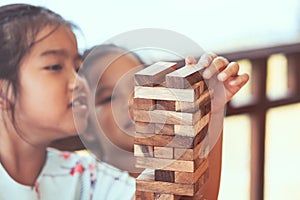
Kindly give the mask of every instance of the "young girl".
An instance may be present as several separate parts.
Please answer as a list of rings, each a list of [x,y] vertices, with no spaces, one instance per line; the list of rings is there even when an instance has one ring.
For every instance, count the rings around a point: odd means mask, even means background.
[[[132,199],[135,189],[135,183],[133,178],[129,177],[127,173],[122,172],[106,164],[97,162],[93,157],[58,151],[46,147],[54,140],[71,136],[83,131],[87,125],[89,91],[86,82],[77,74],[81,61],[77,47],[76,39],[72,31],[72,24],[64,20],[60,16],[45,8],[22,4],[0,6],[0,119],[0,200],[23,199],[40,199],[45,200],[52,199],[61,200],[74,199],[107,199],[111,200]]]

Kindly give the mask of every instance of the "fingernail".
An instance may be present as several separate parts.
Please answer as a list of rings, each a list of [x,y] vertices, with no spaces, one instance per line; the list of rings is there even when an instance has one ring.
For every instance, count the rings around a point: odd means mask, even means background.
[[[228,74],[221,72],[223,73],[218,74],[217,78],[218,78],[219,81],[224,81],[226,79],[227,75]]]
[[[209,79],[211,75],[211,72],[209,70],[205,70],[202,75],[204,75],[202,76],[206,79]]]
[[[232,86],[238,85],[238,81],[234,80],[232,81],[231,81],[228,83]]]
[[[203,66],[207,67],[209,64],[210,63],[206,60],[200,60],[199,63]]]
[[[191,64],[191,60],[188,58],[187,57],[185,61],[187,64]]]

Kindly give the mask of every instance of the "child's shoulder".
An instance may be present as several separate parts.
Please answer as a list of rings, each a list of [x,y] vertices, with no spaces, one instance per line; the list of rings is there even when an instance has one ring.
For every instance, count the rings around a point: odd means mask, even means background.
[[[87,151],[81,152],[77,152],[63,151],[52,148],[47,148],[47,161],[49,161],[51,163],[63,163],[64,165],[80,163],[83,165],[88,165],[100,163],[93,154],[92,154]]]
[[[72,167],[81,165],[85,170],[95,170],[100,171],[105,174],[108,175],[115,176],[119,176],[123,174],[129,174],[113,166],[98,160],[96,158],[93,154],[87,151],[81,152],[76,152],[62,151],[52,148],[48,148],[47,151],[47,159],[48,165],[54,165],[52,169],[56,167],[63,166],[70,166]]]

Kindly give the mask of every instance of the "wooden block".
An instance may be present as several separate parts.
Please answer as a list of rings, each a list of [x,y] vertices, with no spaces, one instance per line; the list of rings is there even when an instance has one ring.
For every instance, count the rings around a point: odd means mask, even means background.
[[[167,182],[157,181],[154,180],[154,170],[152,170],[146,169],[136,180],[136,189],[140,191],[153,192],[158,193],[179,195],[192,196],[194,195],[196,191],[195,189],[196,189],[194,185],[182,184],[171,183]]]
[[[173,171],[191,172],[195,172],[196,168],[196,164],[195,161],[176,160],[168,159],[154,158],[146,157],[136,157],[136,167],[140,168],[159,169]]]
[[[198,194],[195,194],[195,196],[184,196],[180,196],[180,200],[208,200],[202,197],[204,196],[200,194],[200,196],[196,196]]]
[[[188,184],[195,184],[206,171],[208,168],[208,161],[207,159],[203,161],[196,171],[192,173],[190,172],[182,172],[176,171],[174,172],[175,178],[175,183]]]
[[[136,189],[135,196],[135,200],[155,200],[154,192],[153,192],[137,191]]]
[[[156,123],[155,126],[155,134],[170,135],[175,135],[174,126],[173,124],[160,124]]]
[[[175,109],[176,111],[185,112],[194,112],[200,109],[202,105],[206,104],[210,102],[211,102],[210,90],[205,90],[195,102],[184,102],[176,101],[175,104]]]
[[[188,149],[178,148],[174,148],[174,159],[184,160],[188,160],[190,161],[194,160],[195,154],[194,149]],[[200,143],[196,146],[202,145],[204,143]]]
[[[208,113],[199,120],[197,122],[195,125],[174,125],[174,129],[175,135],[183,136],[194,137],[200,132],[201,132],[206,125],[208,125],[208,124],[210,120],[210,113]],[[197,113],[196,113],[194,119],[199,118],[197,117],[201,115]],[[200,111],[198,112],[200,113]]]
[[[154,155],[153,146],[140,145],[134,144],[134,156],[145,157],[153,157]]]
[[[142,168],[159,169],[173,171],[191,172],[195,172],[202,163],[203,161],[207,159],[208,152],[209,148],[208,147],[202,150],[201,148],[201,152],[197,152],[200,154],[206,154],[205,156],[199,155],[201,156],[197,156],[197,154],[194,154],[195,159],[191,160],[182,160],[170,159],[147,157],[136,157],[136,167]]]
[[[191,86],[191,87],[195,92],[196,99],[195,100],[201,97],[199,96],[202,95],[205,90],[205,82],[203,81],[199,81],[201,82],[198,82]]]
[[[165,81],[165,75],[177,69],[177,63],[169,62],[158,62],[151,65],[136,73],[134,77],[135,79],[135,84],[138,85],[146,86],[150,86],[152,87],[161,83]]]
[[[196,145],[194,149],[175,148],[174,149],[174,159],[180,160],[193,161],[194,161],[194,164],[195,168],[199,167],[204,160],[208,158],[208,155],[210,150],[208,136],[206,136],[205,139],[202,139],[201,142]]]
[[[149,146],[168,147],[185,148],[189,149],[194,147],[194,144],[198,144],[199,143],[198,141],[196,142],[195,143],[194,138],[190,137],[175,136],[167,135],[156,135],[139,133],[135,133],[134,144],[146,145]]]
[[[200,178],[198,184],[199,184],[198,186],[199,188],[202,187],[206,182],[207,184],[207,182],[209,179],[209,167],[205,172]]]
[[[211,102],[210,102],[206,104],[205,103],[203,113],[204,115],[210,113],[211,111]]]
[[[155,173],[155,181],[169,182],[174,183],[175,180],[174,177],[175,172],[174,171],[162,170],[158,170],[156,169],[154,173]]]
[[[159,146],[163,147],[169,145],[167,144],[171,143],[174,138],[174,136],[162,135],[147,134],[139,133],[136,132],[135,134],[134,143],[135,144],[151,146]]]
[[[203,153],[203,151],[208,145],[208,144],[207,140],[203,140],[192,149],[174,148],[174,159],[185,160],[189,160],[191,161],[197,159],[198,157],[202,158],[206,158],[204,157],[206,156],[200,153]]]
[[[134,98],[134,101],[133,108],[137,110],[154,110],[155,106],[155,100],[150,99],[138,98]]]
[[[155,124],[151,123],[144,122],[140,122],[136,121],[135,124],[135,128],[136,132],[143,133],[155,133]]]
[[[200,190],[203,185],[208,181],[209,175],[208,177],[209,173],[209,169],[207,169],[197,182],[195,184],[195,191],[196,191],[194,195],[192,196],[188,196],[182,195],[180,198],[180,200],[205,200],[207,199],[203,198],[202,191]]]
[[[134,119],[135,121],[153,123],[167,124],[184,125],[193,125],[197,123],[200,119],[202,116],[201,110],[200,110],[195,113],[187,113],[171,111],[159,110],[148,111],[142,110],[135,110],[133,111],[134,115]]]
[[[162,110],[175,111],[175,101],[159,100],[157,100],[155,101],[156,107],[155,109],[158,110]]]
[[[201,65],[197,64],[195,65],[188,65],[181,68],[166,75],[166,86],[169,88],[175,88],[182,89],[187,88],[196,83],[204,79],[202,77],[202,72],[204,69],[205,68]]]
[[[192,146],[194,147],[206,138],[207,138],[208,132],[208,127],[210,126],[206,125],[194,138],[194,140]]]
[[[155,193],[154,196],[155,196],[155,200],[180,200],[180,196],[171,194],[165,194]]]
[[[207,170],[200,178],[198,181],[196,186],[189,185],[183,184],[169,183],[165,183],[164,187],[167,187],[165,192],[166,194],[159,193],[155,191],[152,192],[142,191],[139,190],[155,190],[155,188],[159,187],[160,182],[159,181],[156,185],[153,181],[152,183],[152,178],[151,171],[146,174],[144,173],[137,178],[137,189],[141,189],[136,191],[136,194],[135,199],[138,200],[192,200],[200,200],[202,195],[201,194],[199,188],[204,185],[207,181],[209,176],[208,175],[209,170]],[[172,187],[171,188],[176,187],[176,189],[178,189],[177,193],[180,193],[180,195],[169,194],[173,191],[168,188]],[[189,189],[184,193],[185,188]],[[164,188],[158,188],[161,190]]]
[[[207,138],[205,138],[203,148],[202,147],[199,151],[198,157],[201,158],[208,158],[209,152],[210,154],[210,149],[211,147],[209,145],[209,139]]]
[[[203,157],[199,156],[195,158],[197,159],[194,160],[194,168],[195,168],[193,173],[195,173],[197,169],[201,166],[204,161],[207,160],[207,157]]]
[[[160,147],[154,146],[154,157],[158,158],[162,158],[173,159],[173,148],[171,147]]]
[[[135,86],[134,91],[134,98],[140,98],[149,99],[162,100],[179,101],[194,102],[195,100],[199,98],[200,93],[199,88],[183,89],[179,89],[160,87],[151,87]]]

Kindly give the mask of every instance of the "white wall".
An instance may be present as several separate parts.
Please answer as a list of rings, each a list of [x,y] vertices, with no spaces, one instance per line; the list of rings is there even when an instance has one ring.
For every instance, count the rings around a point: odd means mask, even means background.
[[[185,1],[175,0],[153,0],[149,1],[137,0],[130,0],[126,1],[110,0],[105,1],[93,0],[78,1],[70,0],[25,0],[21,1],[9,0],[1,0],[0,5],[19,2],[23,2],[46,6],[78,24],[84,32],[84,39],[80,38],[80,48],[89,47],[103,42],[115,35],[138,28],[160,28],[169,29],[180,33],[194,40],[206,50],[219,51],[236,48],[249,48],[261,45],[269,45],[293,41],[297,38],[300,26],[299,5],[298,0],[286,0],[282,1],[264,0],[211,0],[207,1],[201,0],[189,0]]]

